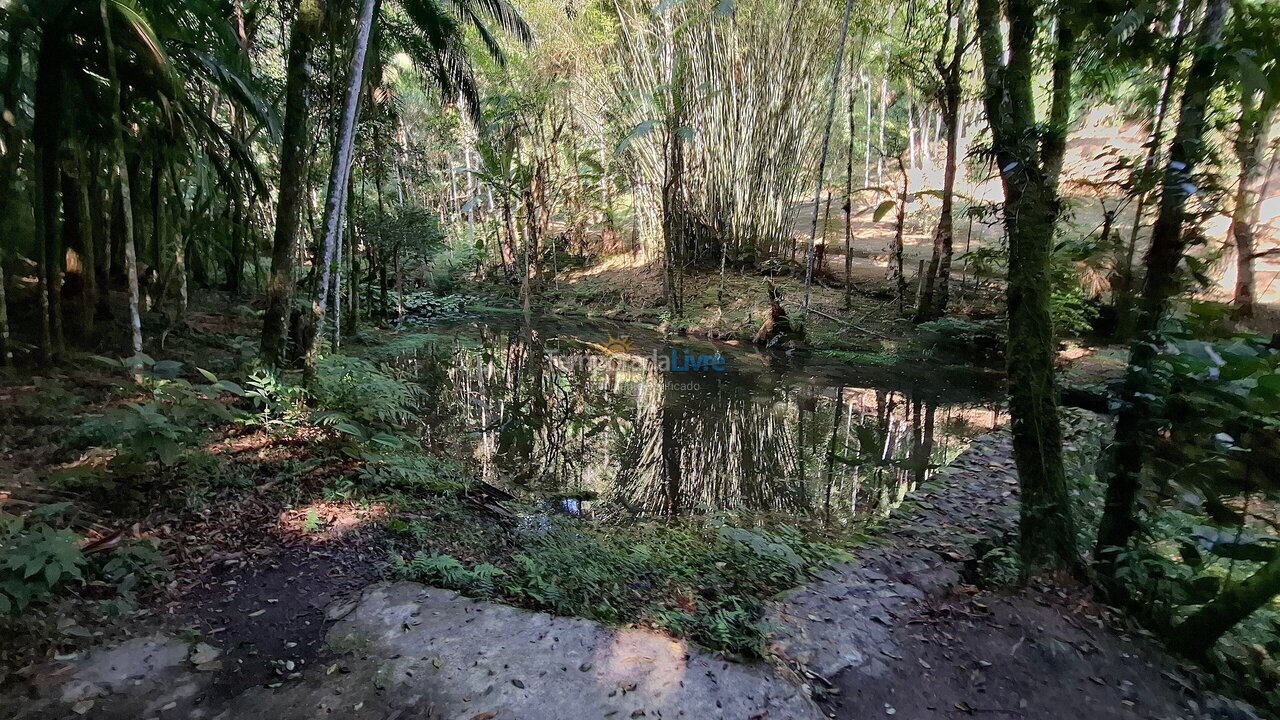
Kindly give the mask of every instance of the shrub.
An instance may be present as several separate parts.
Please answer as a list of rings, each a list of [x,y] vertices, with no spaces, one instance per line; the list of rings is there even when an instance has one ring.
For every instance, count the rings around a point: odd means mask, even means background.
[[[312,392],[316,413],[311,417],[314,423],[331,427],[361,441],[373,440],[390,447],[395,445],[394,435],[416,420],[416,406],[420,393],[416,385],[396,378],[366,360],[340,355],[332,355],[318,360]]]
[[[80,537],[71,531],[54,527],[47,521],[70,508],[67,502],[41,507],[24,517],[19,517],[0,513],[0,617],[19,614],[32,604],[46,601],[53,597],[60,587],[72,581],[83,581],[82,569],[87,561],[80,549]]]
[[[995,360],[1003,356],[1006,345],[1006,322],[1000,319],[976,320],[954,317],[945,317],[938,320],[922,323],[919,327],[936,350],[946,354],[986,361]]]

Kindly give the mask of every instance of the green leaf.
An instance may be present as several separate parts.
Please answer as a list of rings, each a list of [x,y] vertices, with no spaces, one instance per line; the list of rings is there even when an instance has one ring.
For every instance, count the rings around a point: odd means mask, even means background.
[[[213,389],[219,392],[226,392],[242,398],[247,396],[246,391],[238,384],[230,381],[222,380],[213,384]]]
[[[196,369],[208,382],[213,383],[217,383],[218,379],[216,375],[202,368],[197,367]]]
[[[180,362],[170,360],[155,362],[151,369],[151,374],[155,377],[166,379],[175,379],[181,372],[184,365]]]
[[[621,155],[625,153],[632,143],[646,136],[652,132],[656,124],[654,120],[646,120],[637,125],[618,146],[615,153]]]
[[[873,221],[878,222],[882,220],[889,212],[896,208],[897,204],[897,200],[885,200],[880,203],[874,212],[873,217]]]

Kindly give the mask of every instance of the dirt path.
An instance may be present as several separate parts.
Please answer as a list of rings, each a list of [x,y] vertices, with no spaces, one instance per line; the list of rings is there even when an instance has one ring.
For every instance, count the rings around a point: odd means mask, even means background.
[[[1083,592],[1053,588],[1036,588],[1015,592],[981,592],[963,579],[974,541],[1008,536],[1016,525],[1016,473],[1006,432],[981,439],[928,487],[914,493],[914,512],[900,512],[885,530],[886,543],[870,550],[854,563],[833,568],[779,607],[779,620],[786,626],[777,646],[813,683],[829,717],[849,720],[895,715],[907,718],[952,718],[972,715],[1021,718],[1134,718],[1253,717],[1249,707],[1199,693],[1174,660],[1149,640],[1129,633]],[[1085,429],[1074,438],[1079,453],[1096,441],[1099,428],[1085,418]]]
[[[884,529],[881,544],[866,548],[857,561],[832,567],[774,607],[779,663],[735,663],[660,634],[526,611],[412,583],[377,584],[358,590],[370,578],[344,560],[333,577],[326,569],[333,558],[289,554],[268,567],[211,578],[210,587],[229,590],[189,606],[205,634],[156,633],[65,660],[35,675],[26,691],[0,699],[0,717],[190,718],[299,720],[325,716],[362,719],[560,720],[564,718],[732,718],[748,720],[989,715],[1020,718],[1135,718],[1250,717],[1234,705],[1200,699],[1172,661],[1148,642],[1113,631],[1104,614],[1080,595],[1045,589],[1006,594],[982,593],[964,583],[961,574],[974,540],[1007,534],[1015,523],[1016,481],[1005,434],[984,437],[912,499]]]

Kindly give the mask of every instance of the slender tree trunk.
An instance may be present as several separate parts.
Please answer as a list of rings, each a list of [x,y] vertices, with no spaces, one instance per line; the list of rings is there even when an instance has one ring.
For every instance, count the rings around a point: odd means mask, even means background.
[[[964,3],[960,1],[954,9],[948,2],[948,16],[956,19],[954,42],[949,62],[943,66],[940,53],[936,65],[943,79],[943,87],[939,97],[946,134],[946,147],[940,215],[934,238],[933,249],[928,270],[924,278],[921,300],[917,309],[915,320],[921,322],[935,319],[945,314],[948,303],[950,270],[952,262],[954,238],[954,193],[958,166],[959,134],[962,91],[963,53],[968,44]],[[949,23],[947,35],[951,34]]]
[[[267,301],[261,344],[261,356],[264,363],[274,366],[280,362],[294,281],[294,267],[300,221],[306,194],[308,127],[308,96],[312,71],[309,61],[323,22],[323,11],[316,0],[301,0],[290,33],[286,73],[284,124],[282,136],[280,188],[278,197],[270,279],[267,288]]]
[[[19,115],[20,92],[19,86],[22,76],[23,65],[22,40],[27,30],[26,26],[10,21],[6,52],[6,73],[1,91],[3,95],[0,99],[0,113],[10,113],[15,118],[14,122],[0,122],[0,221],[6,221],[13,217],[15,209],[24,205],[16,196],[15,186],[21,162],[21,148],[16,119]],[[6,295],[8,250],[6,246],[13,240],[9,237],[0,238],[0,365],[11,367],[14,361]]]
[[[89,228],[91,239],[95,246],[95,264],[93,269],[97,294],[97,307],[95,313],[95,323],[98,318],[110,318],[112,314],[110,303],[112,252],[110,234],[111,226],[115,223],[114,210],[110,198],[114,191],[112,182],[103,182],[104,159],[100,151],[94,151],[90,156],[90,163],[87,169],[87,187],[89,195],[89,217],[94,219]],[[107,163],[108,168],[115,163]]]
[[[880,91],[878,142],[877,183],[883,186],[884,178],[885,138],[887,104],[888,96],[888,77],[882,79]]]
[[[907,291],[907,282],[905,277],[904,254],[904,242],[906,209],[909,199],[909,176],[908,169],[901,152],[896,159],[901,177],[901,187],[896,208],[895,233],[892,248],[892,271],[896,278],[897,295],[899,315],[905,315],[905,302]]]
[[[843,207],[844,221],[844,270],[845,290],[844,307],[847,311],[852,305],[852,294],[854,289],[852,281],[852,260],[851,249],[852,227],[852,194],[854,143],[855,81],[851,77],[848,92],[848,151],[846,167],[846,178],[845,197]]]
[[[869,76],[865,79],[866,107],[866,118],[864,156],[864,186],[870,186],[871,148],[872,129],[873,125],[873,85]]]
[[[90,213],[88,169],[84,151],[79,148],[74,154],[73,166],[64,175],[63,193],[64,205],[64,244],[78,243],[80,251],[80,275],[82,291],[80,301],[80,337],[86,344],[92,341],[96,308],[98,303],[96,281],[96,248],[91,226],[97,222]]]
[[[108,63],[114,137],[115,172],[118,176],[119,190],[121,201],[125,264],[129,293],[129,301],[132,348],[136,356],[141,354],[143,347],[140,313],[140,296],[133,218],[131,183],[126,161],[121,103],[121,90],[107,0],[101,0],[100,11],[104,27],[104,34]]]
[[[356,124],[358,117],[370,36],[380,0],[363,0],[361,14],[357,27],[349,81],[341,119],[338,141],[330,175],[324,222],[323,261],[319,294],[312,308],[315,330],[315,345],[308,354],[308,367],[312,362],[323,337],[323,329],[327,307],[330,278],[337,251],[343,216],[346,206],[347,192],[353,161]]]
[[[1136,319],[1134,296],[1135,286],[1134,266],[1139,233],[1150,194],[1144,190],[1138,194],[1135,206],[1134,218],[1127,244],[1112,287],[1113,305],[1117,320],[1117,339],[1127,340],[1133,336]],[[1186,34],[1183,30],[1183,15],[1185,2],[1180,1],[1172,19],[1173,42],[1170,49],[1162,82],[1162,90],[1153,114],[1152,131],[1147,147],[1143,168],[1143,177],[1148,176],[1153,172],[1158,152],[1163,142],[1165,124],[1178,76]]]
[[[815,260],[815,249],[819,206],[824,186],[831,132],[842,73],[842,67],[853,0],[846,0],[846,2],[836,61],[832,76],[831,92],[820,154],[813,213],[814,213],[808,245],[806,260],[805,291],[802,306],[807,310],[810,299]]]
[[[41,355],[46,362],[51,362],[62,353],[63,345],[61,307],[61,293],[63,260],[59,257],[61,244],[58,226],[59,184],[58,160],[63,119],[63,66],[65,54],[62,44],[64,34],[61,21],[55,21],[42,33],[37,71],[33,123],[34,168],[32,188],[33,206],[35,213],[35,232],[38,244],[38,289],[41,306]]]
[[[1008,365],[1014,453],[1020,481],[1020,549],[1025,573],[1078,566],[1071,499],[1063,462],[1062,438],[1054,379],[1055,348],[1049,311],[1050,285],[1049,266],[1058,207],[1056,179],[1046,176],[1053,163],[1036,141],[1037,127],[1032,89],[1037,28],[1036,3],[1031,0],[1007,0],[1009,45],[1003,39],[1000,0],[977,0],[977,23],[985,80],[985,101],[1005,193],[1004,216],[1009,245],[1008,296],[1009,326]],[[1069,99],[1069,86],[1054,85],[1054,107]]]
[[[1275,104],[1268,96],[1263,98],[1264,107],[1259,107],[1253,91],[1247,89],[1242,93],[1240,126],[1234,147],[1240,170],[1230,232],[1235,245],[1237,277],[1233,297],[1233,304],[1237,317],[1248,318],[1253,316],[1255,299],[1254,256],[1256,250],[1254,233],[1259,219],[1262,187],[1265,177],[1264,169],[1270,142],[1270,130],[1275,118]]]
[[[1164,175],[1160,211],[1152,230],[1151,245],[1146,257],[1146,276],[1136,336],[1123,389],[1123,403],[1117,423],[1113,469],[1107,488],[1095,555],[1104,574],[1113,571],[1117,549],[1123,549],[1138,529],[1136,503],[1144,461],[1144,444],[1150,412],[1146,399],[1150,394],[1150,367],[1155,358],[1158,325],[1178,287],[1177,269],[1188,244],[1183,235],[1187,189],[1205,153],[1206,110],[1214,85],[1220,43],[1230,0],[1210,0],[1202,23],[1194,61],[1183,94],[1178,124],[1171,144],[1169,162]]]

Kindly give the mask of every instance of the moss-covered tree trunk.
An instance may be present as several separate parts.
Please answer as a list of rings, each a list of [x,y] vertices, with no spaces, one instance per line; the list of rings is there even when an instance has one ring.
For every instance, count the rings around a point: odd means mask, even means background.
[[[1229,5],[1227,0],[1211,0],[1207,6],[1198,41],[1195,60],[1190,70],[1182,98],[1179,119],[1171,145],[1168,165],[1165,171],[1159,213],[1152,230],[1151,244],[1146,257],[1146,275],[1136,328],[1137,338],[1132,350],[1123,389],[1123,403],[1117,423],[1113,469],[1109,479],[1095,553],[1101,573],[1109,574],[1114,566],[1115,550],[1126,546],[1138,529],[1136,503],[1144,460],[1143,445],[1148,433],[1150,367],[1155,358],[1158,325],[1179,285],[1177,270],[1187,247],[1183,232],[1186,201],[1198,166],[1205,154],[1206,109],[1214,86],[1220,42]]]
[[[977,0],[977,24],[985,77],[984,98],[1005,193],[1004,216],[1010,251],[1007,294],[1009,318],[1008,365],[1013,444],[1021,491],[1021,553],[1026,573],[1079,565],[1075,545],[1075,527],[1062,455],[1062,439],[1054,380],[1054,341],[1049,309],[1051,286],[1049,267],[1058,206],[1055,152],[1047,135],[1043,149],[1039,141],[1032,88],[1037,27],[1036,4],[1031,0],[1007,1],[1008,45],[1003,38],[1000,0]],[[1069,101],[1070,86],[1055,71],[1054,110]]]
[[[1202,655],[1210,649],[1222,635],[1280,594],[1280,552],[1273,559],[1252,575],[1239,583],[1230,586],[1214,599],[1205,605],[1175,628],[1171,642],[1174,649],[1184,654],[1194,656]]]
[[[261,357],[266,364],[275,365],[280,361],[294,283],[294,265],[297,252],[297,239],[307,187],[308,146],[310,141],[308,129],[308,93],[313,70],[309,67],[310,56],[322,28],[323,12],[317,0],[300,0],[290,32],[289,47],[286,68],[285,108],[282,137],[280,186],[273,243],[271,273],[267,288],[267,302],[261,342]]]

